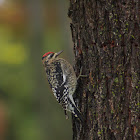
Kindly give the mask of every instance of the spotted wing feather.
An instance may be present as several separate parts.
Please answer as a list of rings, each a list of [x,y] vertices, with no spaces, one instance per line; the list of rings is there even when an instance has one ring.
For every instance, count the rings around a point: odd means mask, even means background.
[[[65,83],[66,83],[67,79],[67,78],[64,74],[61,67],[61,63],[57,61],[55,62],[53,62],[50,66],[49,64],[46,68],[47,78],[48,76],[48,81],[52,90],[54,94],[54,95],[59,103],[60,103],[62,97],[68,92],[68,88]]]

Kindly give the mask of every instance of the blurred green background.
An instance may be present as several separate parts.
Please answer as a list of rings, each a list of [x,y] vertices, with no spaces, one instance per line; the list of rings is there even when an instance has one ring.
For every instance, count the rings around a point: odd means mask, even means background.
[[[71,63],[73,63],[72,45],[71,38],[70,28],[69,26],[70,20],[67,16],[67,13],[69,5],[69,1],[63,0],[0,0],[0,140],[72,140],[72,134],[71,115],[69,114],[70,119],[66,121],[64,113],[60,105],[56,101],[50,89],[46,78],[45,71],[42,65],[41,59],[43,54],[49,51],[58,52],[56,51],[65,50],[61,56],[66,59]]]

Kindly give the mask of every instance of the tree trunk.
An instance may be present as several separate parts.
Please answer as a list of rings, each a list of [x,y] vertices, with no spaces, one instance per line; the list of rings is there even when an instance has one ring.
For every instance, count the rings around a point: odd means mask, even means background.
[[[78,83],[78,87],[75,96],[80,101],[78,105],[85,120],[84,124],[80,124],[78,120],[73,117],[73,139],[76,140],[115,140],[137,140],[140,135],[140,102],[139,104],[140,96],[140,0],[107,0],[109,1],[101,0],[70,0],[70,6],[68,14],[72,21],[71,26],[72,37],[74,45],[75,61],[75,69],[77,77],[82,66],[82,74],[88,77],[81,77]]]

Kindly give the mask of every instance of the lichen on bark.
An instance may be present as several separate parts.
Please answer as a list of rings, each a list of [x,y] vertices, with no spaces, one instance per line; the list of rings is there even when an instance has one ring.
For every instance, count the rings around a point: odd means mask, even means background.
[[[125,139],[129,140],[133,139],[137,140],[140,135],[139,129],[140,121],[140,73],[140,24],[140,2],[137,0],[116,0],[118,1],[110,0],[107,1],[103,0],[70,0],[70,5],[68,15],[72,21],[70,25],[72,35],[73,45],[75,56],[75,70],[78,76],[81,66],[82,68],[82,74],[89,76],[82,78],[78,81],[78,87],[76,91],[76,97],[79,101],[79,107],[84,117],[85,121],[84,125],[79,123],[73,116],[73,140],[93,140],[97,139],[116,140]]]

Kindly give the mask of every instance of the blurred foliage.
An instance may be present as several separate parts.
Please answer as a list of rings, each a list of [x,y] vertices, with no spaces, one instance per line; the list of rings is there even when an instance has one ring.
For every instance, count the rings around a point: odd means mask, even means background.
[[[70,41],[66,38],[70,36],[69,30],[69,26],[67,16],[67,3],[63,0],[59,3],[55,0],[53,2],[43,1],[38,0],[42,7],[43,15],[43,32],[41,33],[43,38],[43,45],[33,49],[34,46],[31,47],[28,43],[36,40],[30,40],[30,35],[28,31],[29,23],[29,16],[27,8],[28,6],[28,2],[34,2],[31,0],[26,1],[8,0],[1,0],[0,3],[0,65],[0,134],[0,140],[32,140],[30,139],[39,140],[54,140],[58,139],[65,140],[71,140],[72,138],[71,121],[65,119],[64,113],[59,104],[55,100],[51,92],[47,82],[41,60],[41,56],[48,51],[52,51],[56,52],[63,49],[65,53],[68,52],[71,57],[69,49]],[[36,52],[38,61],[40,64],[35,65],[34,59],[31,59],[32,53]],[[34,90],[40,91],[35,94]],[[40,79],[36,78],[39,74]],[[64,57],[64,54],[61,55]]]
[[[10,31],[6,29],[7,28],[3,26],[1,27],[0,28],[0,42],[1,46],[0,48],[0,52],[2,52],[0,56],[0,63],[5,64],[22,64],[26,58],[27,57],[25,53],[26,53],[25,50],[24,46],[21,42],[17,41],[12,38],[12,35]],[[18,60],[17,58],[18,55]],[[7,56],[9,57],[6,57]]]

